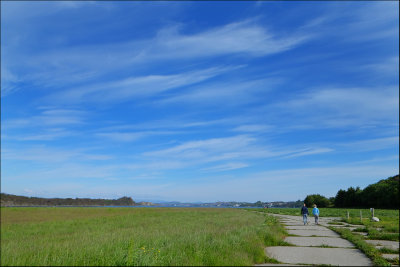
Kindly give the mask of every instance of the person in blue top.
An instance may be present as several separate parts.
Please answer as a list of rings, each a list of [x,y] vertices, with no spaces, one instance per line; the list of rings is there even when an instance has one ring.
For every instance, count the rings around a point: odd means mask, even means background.
[[[313,208],[312,212],[315,218],[315,224],[317,225],[319,224],[318,220],[319,222],[319,209],[318,209],[316,204],[313,205],[314,208]]]
[[[304,225],[308,224],[307,217],[308,214],[309,216],[308,207],[307,209],[305,202],[301,210],[301,214],[303,215],[303,219]]]

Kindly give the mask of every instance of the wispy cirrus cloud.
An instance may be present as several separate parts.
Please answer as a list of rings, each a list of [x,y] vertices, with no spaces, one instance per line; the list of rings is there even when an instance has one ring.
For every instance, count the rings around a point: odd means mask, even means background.
[[[224,164],[208,167],[201,170],[204,171],[217,171],[217,172],[234,170],[248,167],[249,165],[245,163],[241,162],[229,162]]]
[[[44,126],[48,126],[69,125],[80,124],[84,123],[85,117],[87,116],[87,112],[81,110],[75,109],[46,108],[40,111],[38,115],[29,116],[21,118],[16,118],[4,120],[3,125],[3,129],[6,130],[16,128],[33,127]]]
[[[293,48],[309,40],[311,35],[301,32],[296,32],[288,36],[279,36],[279,33],[274,33],[262,26],[258,25],[256,21],[246,20],[245,21],[235,22],[194,34],[181,34],[178,27],[171,27],[160,30],[149,48],[145,49],[137,58],[140,59],[144,58],[149,59],[155,58],[159,59],[174,58],[184,58],[203,57],[218,56],[232,54],[244,54],[250,56],[262,56],[279,53]]]
[[[260,79],[236,81],[220,82],[204,85],[196,86],[185,92],[161,99],[156,103],[161,104],[177,104],[175,103],[206,106],[210,105],[214,106],[216,105],[221,107],[221,105],[228,107],[251,103],[252,102],[260,101],[261,96],[266,96],[280,84],[280,80],[273,78],[267,78],[265,79]]]
[[[274,129],[274,126],[270,125],[260,124],[244,124],[246,125],[241,125],[234,128],[233,131],[242,132],[268,132]]]
[[[390,76],[397,76],[399,72],[399,59],[398,55],[393,57],[389,57],[383,60],[376,61],[371,63],[368,63],[363,66],[360,67],[363,69],[365,69],[376,73],[380,73],[381,75]]]
[[[366,126],[394,124],[398,122],[398,102],[399,96],[397,88],[391,86],[380,88],[325,88],[311,89],[303,93],[298,94],[285,101],[266,107],[265,110],[269,110],[274,109],[273,114],[280,116],[295,117],[298,124],[310,128],[320,127],[325,128],[332,128],[355,126]],[[289,127],[296,127],[295,124]]]
[[[102,83],[97,83],[56,93],[47,97],[50,101],[75,103],[86,102],[106,102],[125,101],[128,99],[134,99],[158,96],[163,93],[179,87],[187,86],[202,82],[224,73],[242,67],[240,66],[236,67],[220,67],[198,70],[175,74],[165,75],[151,75],[135,77],[125,78],[121,80]]]
[[[95,133],[96,136],[107,139],[112,141],[123,142],[130,142],[138,140],[142,138],[150,137],[160,135],[173,135],[179,133],[175,131],[163,131],[159,130],[161,131],[142,131],[130,132],[126,131],[122,132],[123,131],[115,132],[117,131],[109,132],[103,132]]]
[[[220,162],[218,165],[205,167],[201,168],[210,171],[222,171],[230,169],[241,168],[250,165],[246,161],[265,158],[276,158],[299,157],[309,155],[332,152],[332,149],[315,145],[292,146],[266,145],[261,143],[260,140],[250,135],[238,135],[233,136],[192,141],[185,142],[168,148],[154,151],[150,151],[143,153],[143,157],[151,161],[156,161],[161,158],[166,158],[175,160],[182,163],[186,166],[195,166],[199,167],[205,164],[210,164]],[[241,164],[236,164],[239,160]],[[236,163],[232,163],[234,160]]]
[[[76,132],[62,128],[45,128],[47,129],[42,129],[37,132],[31,132],[27,133],[22,132],[10,134],[2,134],[2,138],[7,140],[24,141],[47,141],[54,140],[76,134]]]
[[[398,150],[399,146],[399,137],[397,136],[389,136],[391,137],[376,138],[372,139],[360,140],[355,141],[346,143],[337,143],[336,145],[339,149],[343,149],[345,151],[355,151],[359,152],[372,151],[387,149],[389,148]]]
[[[4,68],[2,65],[1,72],[1,97],[3,98],[9,94],[13,93],[14,91],[18,90],[18,86],[17,85],[19,81],[19,79],[15,73],[13,73],[8,69],[4,66]]]
[[[2,159],[7,160],[27,161],[36,162],[52,163],[57,162],[65,162],[63,163],[73,162],[98,160],[102,161],[111,159],[114,156],[110,155],[96,153],[92,153],[88,152],[88,149],[76,148],[77,149],[54,148],[50,146],[42,145],[31,145],[33,146],[16,147],[12,147],[8,146],[2,150]]]
[[[245,55],[252,58],[279,53],[292,49],[304,43],[310,38],[308,34],[299,32],[284,36],[274,33],[253,21],[248,20],[228,24],[195,33],[182,33],[175,25],[165,28],[156,33],[153,38],[112,43],[69,47],[52,50],[38,51],[33,54],[22,51],[14,52],[11,47],[5,46],[7,56],[4,61],[5,67],[19,77],[19,81],[34,83],[37,87],[52,88],[62,88],[87,83],[78,90],[73,90],[69,92],[71,98],[81,99],[83,96],[100,90],[112,98],[113,94],[107,94],[108,90],[118,87],[121,94],[128,95],[139,95],[155,89],[150,89],[145,85],[157,83],[166,85],[161,87],[165,89],[184,83],[184,79],[194,79],[194,75],[201,80],[201,76],[210,74],[196,72],[175,76],[167,76],[155,74],[140,77],[134,74],[114,82],[107,81],[105,85],[96,84],[96,80],[116,71],[125,71],[130,68],[134,72],[139,66],[148,68],[155,65],[166,64],[171,61],[185,61],[189,59],[233,55]],[[15,58],[23,58],[27,62],[23,68],[15,65]],[[130,90],[125,87],[140,86],[145,88],[139,90]],[[208,69],[218,74],[218,69]],[[11,55],[14,60],[8,60]]]

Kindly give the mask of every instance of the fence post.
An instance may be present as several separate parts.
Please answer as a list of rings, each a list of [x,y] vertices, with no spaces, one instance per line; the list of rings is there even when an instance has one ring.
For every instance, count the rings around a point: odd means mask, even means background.
[[[360,210],[360,219],[362,223],[362,210]]]
[[[347,211],[347,219],[349,219],[349,211]]]

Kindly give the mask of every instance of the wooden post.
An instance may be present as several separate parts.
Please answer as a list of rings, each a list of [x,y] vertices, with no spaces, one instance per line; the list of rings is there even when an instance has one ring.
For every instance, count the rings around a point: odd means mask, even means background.
[[[374,215],[374,208],[371,208],[372,217],[376,217]]]
[[[360,210],[360,219],[362,223],[362,210]]]
[[[349,219],[349,211],[347,211],[347,219]]]

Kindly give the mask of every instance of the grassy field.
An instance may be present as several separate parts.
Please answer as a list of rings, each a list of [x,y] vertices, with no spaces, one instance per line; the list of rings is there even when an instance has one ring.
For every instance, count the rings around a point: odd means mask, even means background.
[[[1,266],[14,265],[89,265],[94,266],[103,265],[107,266],[158,265],[251,265],[267,261],[264,252],[264,247],[270,245],[285,245],[282,241],[285,231],[272,216],[240,209],[164,208],[1,208]]]

